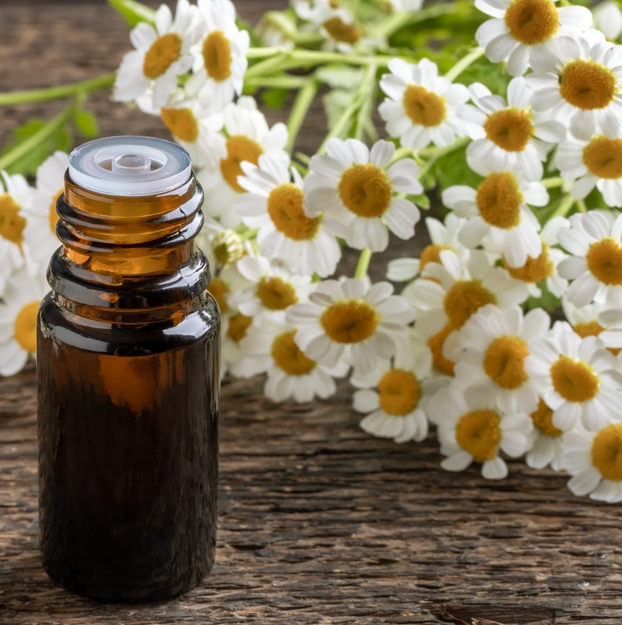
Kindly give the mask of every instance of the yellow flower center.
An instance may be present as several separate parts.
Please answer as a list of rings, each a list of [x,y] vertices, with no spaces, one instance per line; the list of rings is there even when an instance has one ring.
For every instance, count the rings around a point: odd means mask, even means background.
[[[589,336],[598,336],[605,329],[595,320],[588,322],[584,322],[578,323],[573,326],[574,331],[582,338]]]
[[[53,234],[56,235],[56,226],[59,218],[56,209],[56,203],[58,199],[63,193],[63,188],[53,198],[49,208],[49,220],[50,228]]]
[[[473,314],[481,307],[488,304],[496,304],[496,299],[495,295],[483,286],[480,281],[474,280],[468,281],[456,281],[444,298],[444,310],[453,328],[460,329]]]
[[[324,23],[323,26],[331,37],[338,42],[352,44],[358,41],[360,36],[358,30],[354,24],[346,24],[340,17],[333,17]]]
[[[432,353],[433,365],[434,369],[441,373],[449,376],[453,376],[455,363],[447,359],[443,355],[443,346],[448,336],[454,329],[451,324],[446,324],[446,326],[438,333],[428,339],[427,343]]]
[[[542,252],[537,258],[527,257],[527,262],[521,267],[510,267],[503,257],[503,265],[512,277],[527,283],[536,283],[552,276],[554,272],[554,264],[549,255],[548,250],[548,245],[542,242]]]
[[[406,90],[403,97],[403,105],[407,116],[411,119],[414,124],[420,125],[426,127],[433,127],[438,126],[445,120],[447,107],[445,99],[433,92],[429,91],[425,88],[417,85],[409,85]]]
[[[532,121],[532,117],[530,113],[515,108],[511,108],[493,113],[489,116],[484,124],[484,128],[488,139],[503,150],[510,152],[523,152],[534,135],[535,130],[535,126]]]
[[[437,244],[432,244],[425,247],[421,254],[420,259],[420,271],[422,271],[427,264],[431,262],[441,263],[440,253],[445,250],[453,250],[449,246]]]
[[[190,108],[161,108],[161,117],[164,123],[171,133],[178,139],[185,142],[191,143],[196,141],[199,135],[199,122]]]
[[[501,432],[499,426],[500,419],[496,412],[489,410],[478,410],[464,414],[459,420],[456,427],[456,441],[463,449],[471,454],[477,462],[484,462],[495,457],[501,437]]]
[[[217,302],[222,314],[224,314],[229,311],[229,306],[227,302],[227,295],[230,290],[228,286],[224,281],[217,277],[213,277],[210,283],[208,290]]]
[[[143,66],[143,73],[149,79],[154,80],[166,72],[173,63],[178,60],[181,52],[182,45],[182,41],[179,35],[174,33],[170,33],[157,38],[145,55]]]
[[[600,380],[592,368],[584,362],[564,356],[561,356],[551,367],[550,372],[554,389],[563,398],[567,401],[581,403],[594,398],[598,393],[600,386]]]
[[[622,481],[622,424],[612,424],[604,428],[597,433],[593,440],[591,451],[592,463],[595,468],[599,471],[603,478],[613,481]]]
[[[275,188],[270,193],[267,203],[267,211],[277,230],[281,232],[287,237],[294,240],[306,240],[313,239],[317,234],[320,228],[321,218],[308,218],[303,211],[303,201],[304,195],[302,190],[292,183],[288,183]]]
[[[202,51],[205,69],[209,77],[218,82],[225,80],[231,76],[232,54],[229,40],[222,31],[214,31],[209,34],[203,42]]]
[[[493,340],[485,353],[483,367],[486,374],[499,386],[505,389],[516,389],[529,379],[524,369],[524,362],[529,353],[526,342],[521,338],[514,336],[503,336]]]
[[[622,139],[609,139],[602,136],[593,139],[583,150],[583,160],[585,165],[591,173],[600,178],[605,179],[618,179],[622,177]]]
[[[520,206],[523,202],[523,197],[516,177],[510,172],[495,172],[488,175],[478,187],[476,193],[476,202],[481,216],[489,225],[502,229],[512,229],[520,223]]]
[[[9,193],[0,194],[0,236],[7,240],[19,245],[23,240],[23,233],[26,223],[26,219],[20,215],[21,208]]]
[[[16,317],[14,325],[14,335],[15,339],[22,349],[32,354],[36,351],[36,339],[37,317],[40,302],[35,301],[27,304],[21,308]]]
[[[348,210],[361,217],[373,218],[383,215],[389,207],[393,194],[393,190],[389,180],[384,171],[380,168],[370,164],[355,165],[343,173],[338,187],[341,201]]]
[[[294,286],[279,277],[274,276],[266,278],[262,278],[257,289],[257,296],[267,309],[274,310],[283,310],[299,301]]]
[[[616,77],[611,70],[591,60],[576,60],[567,64],[560,77],[560,95],[572,105],[582,110],[592,110],[604,108],[610,104],[618,90]]]
[[[556,437],[560,436],[564,433],[552,424],[553,410],[551,410],[541,397],[540,399],[538,407],[531,415],[534,426],[543,434],[552,437]]]
[[[263,154],[264,150],[257,142],[244,135],[236,135],[231,137],[227,141],[227,157],[221,160],[220,165],[222,175],[226,182],[238,193],[245,193],[244,189],[238,184],[237,177],[244,174],[241,168],[241,163],[247,161],[257,166],[259,157]]]
[[[504,18],[507,27],[514,39],[526,45],[531,45],[543,43],[550,39],[557,31],[559,27],[559,18],[556,6],[551,0],[515,0],[508,8]]]
[[[591,245],[586,255],[586,259],[589,270],[598,281],[609,286],[618,286],[622,285],[622,246],[612,238],[606,238]]]
[[[247,336],[247,330],[252,322],[252,318],[241,313],[237,313],[230,318],[227,332],[227,336],[232,340],[237,343]]]
[[[380,407],[385,413],[397,416],[403,416],[409,413],[415,409],[421,397],[421,391],[419,383],[413,373],[400,369],[393,369],[385,374],[378,383],[379,399]]]
[[[335,342],[347,344],[360,342],[366,340],[374,334],[380,320],[379,315],[373,307],[362,300],[343,300],[328,307],[320,318],[320,322],[327,335]]]
[[[216,233],[211,243],[212,250],[215,258],[218,263],[225,265],[235,262],[243,257],[245,253],[243,242],[238,234],[231,230],[226,230]]]
[[[307,374],[315,368],[316,364],[314,361],[306,357],[303,352],[299,349],[294,340],[296,331],[292,331],[276,337],[273,342],[272,346],[271,353],[276,365],[289,375],[298,376]]]

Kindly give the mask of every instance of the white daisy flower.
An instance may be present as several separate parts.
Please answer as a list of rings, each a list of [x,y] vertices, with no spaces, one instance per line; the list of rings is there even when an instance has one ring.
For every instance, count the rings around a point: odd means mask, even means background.
[[[255,359],[250,359],[241,348],[241,342],[247,335],[253,319],[239,312],[230,311],[230,314],[221,316],[221,379],[229,372],[236,377],[251,377],[265,371],[262,363],[258,363]]]
[[[380,360],[371,374],[354,376],[350,381],[358,390],[353,395],[353,406],[356,411],[367,415],[360,422],[361,428],[370,435],[387,438],[393,438],[396,443],[403,443],[413,440],[419,442],[427,437],[429,427],[425,408],[438,387],[434,379],[427,379],[431,370],[432,360],[431,352],[424,343],[418,342],[399,348],[393,366],[389,360]],[[412,347],[416,349],[414,354]]]
[[[315,25],[326,40],[323,48],[327,50],[336,49],[342,53],[352,53],[353,47],[360,39],[360,32],[351,14],[345,7],[337,6],[330,0],[314,0],[313,4],[306,2],[295,2],[294,7],[299,17],[310,22]]]
[[[241,236],[234,231],[227,229],[210,217],[206,217],[202,228],[195,241],[206,256],[213,274],[218,273],[220,267],[224,267],[235,263],[246,255],[255,256],[251,242],[247,240],[243,240]]]
[[[388,263],[387,278],[394,282],[401,282],[410,281],[419,275],[429,262],[440,262],[440,252],[444,250],[450,250],[456,253],[462,262],[467,262],[469,251],[459,240],[459,234],[466,221],[458,217],[452,212],[445,217],[444,223],[428,216],[425,221],[431,241],[423,250],[419,258],[401,258],[393,260]]]
[[[553,425],[565,432],[574,427],[580,420],[583,426],[591,431],[599,429],[610,421],[619,420],[622,382],[622,375],[616,369],[616,360],[600,339],[594,336],[583,338],[571,331],[558,332],[557,341],[546,338],[536,338],[529,342],[529,355],[525,362],[525,370],[532,377],[538,391],[546,403],[553,411]]]
[[[455,342],[456,346],[451,354],[451,359],[457,363],[454,368],[455,380],[466,386],[478,385],[490,388],[496,398],[497,406],[503,413],[512,414],[519,412],[530,414],[536,410],[539,398],[537,390],[525,369],[525,360],[529,353],[528,342],[536,337],[544,338],[549,330],[550,319],[547,313],[541,309],[535,309],[524,315],[522,309],[516,306],[502,310],[493,305],[486,305],[473,314],[458,333]]]
[[[507,103],[503,98],[492,94],[489,89],[480,83],[475,83],[469,87],[470,96],[475,105],[463,105],[458,108],[457,116],[469,124],[469,134],[473,140],[467,148],[467,161],[470,168],[484,176],[481,170],[493,168],[496,172],[508,169],[520,172],[527,181],[539,181],[543,174],[542,161],[546,160],[549,147],[545,142],[558,143],[566,137],[566,130],[563,124],[533,113],[529,102],[534,92],[526,85],[524,78],[518,77],[509,82]]]
[[[264,395],[276,402],[280,402],[291,399],[299,403],[311,402],[316,396],[325,399],[335,394],[336,388],[334,377],[342,377],[347,374],[348,366],[343,363],[331,368],[311,360],[300,350],[295,341],[297,330],[292,326],[268,324],[259,327],[250,327],[246,336],[241,342],[241,349],[250,359],[261,362],[267,374],[267,380],[264,389]]]
[[[117,75],[114,87],[114,99],[118,101],[131,101],[143,96],[151,87],[153,95],[153,106],[158,109],[163,106],[177,86],[177,77],[183,75],[192,67],[194,60],[189,50],[197,41],[201,34],[201,25],[197,17],[197,8],[189,4],[188,0],[178,0],[174,21],[169,6],[161,5],[155,15],[156,28],[144,22],[140,22],[130,33],[130,40],[136,49],[126,54],[123,59]]]
[[[493,62],[507,61],[507,72],[513,76],[522,76],[529,67],[540,73],[554,69],[558,40],[563,34],[573,38],[591,27],[592,16],[589,10],[580,6],[565,6],[559,9],[553,0],[476,0],[475,7],[494,18],[482,24],[476,32],[476,38],[479,44],[485,48],[486,56]]]
[[[595,7],[593,12],[594,22],[594,27],[601,31],[609,41],[616,41],[622,32],[622,12],[618,4],[614,1],[606,1]]]
[[[397,195],[399,193],[419,194],[424,190],[418,180],[419,168],[413,159],[403,159],[388,167],[396,147],[387,141],[378,141],[370,150],[360,141],[353,139],[344,140],[333,138],[326,143],[326,155],[316,155],[311,159],[310,173],[305,180],[305,195],[304,210],[308,217],[315,218],[323,213],[344,225],[342,234],[349,246],[358,249],[369,248],[373,253],[387,249],[389,238],[387,227],[398,237],[405,240],[414,236],[414,228],[420,217],[419,209],[411,202]]]
[[[239,291],[249,287],[249,282],[239,271],[236,265],[230,265],[214,271],[208,289],[209,292],[214,298],[218,304],[222,316],[236,313],[235,306],[230,300],[232,296]]]
[[[24,208],[24,214],[27,219],[24,235],[29,261],[33,262],[33,270],[44,276],[52,255],[61,245],[56,235],[56,226],[58,219],[56,208],[56,202],[58,198],[64,191],[64,175],[69,165],[69,158],[67,154],[57,150],[53,155],[47,158],[37,170],[36,187],[32,192],[32,200],[28,206]]]
[[[255,258],[247,256],[237,262],[237,268],[241,275],[249,281],[249,286],[232,294],[229,300],[230,305],[237,307],[243,314],[253,317],[253,323],[260,327],[269,322],[284,324],[286,309],[300,302],[306,302],[310,293],[314,290],[315,286],[311,282],[311,277],[292,274],[281,261],[275,260],[271,262],[266,258],[259,256]]]
[[[255,33],[265,47],[281,47],[285,49],[290,49],[294,47],[297,30],[295,16],[285,12],[273,10],[263,14],[255,29]]]
[[[466,125],[457,117],[457,110],[459,106],[466,103],[469,97],[467,89],[464,85],[450,83],[446,78],[438,77],[438,66],[424,57],[418,64],[410,64],[403,60],[395,58],[388,62],[388,67],[391,73],[384,74],[380,81],[380,87],[388,97],[379,107],[379,112],[386,125],[386,131],[390,137],[399,137],[402,146],[417,150],[423,149],[431,142],[441,147],[448,146],[455,142],[456,137],[466,136],[467,130]]]
[[[547,111],[551,117],[564,123],[569,123],[570,130],[577,139],[587,140],[603,132],[608,137],[621,136],[622,130],[622,98],[620,94],[620,78],[622,74],[622,48],[605,41],[603,35],[597,31],[590,31],[584,36],[570,37],[564,36],[559,38],[559,56],[555,69],[543,74],[530,75],[526,80],[535,91],[531,101],[534,111],[539,112]]]
[[[572,255],[560,263],[559,272],[562,277],[573,281],[568,289],[566,296],[571,303],[580,307],[592,302],[607,303],[608,307],[618,307],[622,301],[622,216],[616,217],[609,212],[593,210],[583,214],[578,213],[569,217],[570,227],[560,229],[558,236],[560,244]]]
[[[243,30],[239,30],[235,22],[236,16],[235,8],[231,0],[198,0],[198,11],[205,27],[200,36],[201,40],[193,47],[192,52],[194,56],[193,73],[186,85],[189,95],[197,95],[202,106],[210,111],[217,112],[221,111],[233,101],[234,95],[241,95],[244,75],[248,67],[247,55],[250,44],[249,32]]]
[[[576,334],[583,338],[590,336],[599,336],[605,329],[600,323],[600,316],[606,309],[605,303],[593,303],[579,308],[567,300],[567,298],[563,298],[561,302],[565,317]]]
[[[331,367],[335,366],[341,361],[354,366],[358,373],[366,374],[374,369],[379,358],[391,358],[395,353],[399,342],[405,340],[408,335],[407,325],[414,320],[415,312],[402,297],[393,295],[393,286],[386,282],[370,285],[358,279],[347,279],[342,282],[327,280],[319,284],[316,291],[309,297],[310,302],[293,306],[287,311],[287,321],[298,327],[296,342],[308,358]]]
[[[441,463],[442,468],[449,471],[463,471],[474,461],[482,463],[482,476],[487,479],[504,479],[508,473],[507,465],[499,455],[500,450],[512,457],[517,457],[525,453],[529,444],[529,436],[533,427],[530,417],[523,413],[505,415],[499,412],[495,405],[495,397],[488,387],[472,386],[466,389],[455,383],[440,391],[431,401],[428,408],[432,420],[438,423],[438,434],[441,445],[441,453],[447,457]]]
[[[259,157],[259,167],[247,162],[241,164],[245,175],[238,177],[238,184],[248,193],[238,196],[235,206],[245,225],[252,229],[258,229],[257,240],[261,254],[269,259],[282,259],[299,275],[311,275],[315,273],[322,277],[332,275],[341,256],[341,250],[333,233],[327,226],[323,214],[310,219],[303,210],[304,194],[303,181],[298,172],[292,167],[293,182],[291,182],[287,164],[267,153]]]
[[[530,448],[526,456],[526,462],[529,467],[536,469],[541,469],[550,465],[553,470],[558,471],[561,469],[561,462],[563,446],[562,445],[563,431],[555,427],[552,422],[553,414],[553,410],[549,408],[542,398],[539,398],[536,410],[532,412],[530,416],[534,426],[531,437]]]
[[[548,203],[549,196],[544,186],[539,182],[526,182],[521,175],[514,172],[483,167],[485,178],[476,189],[462,185],[451,186],[442,193],[442,201],[448,207],[453,209],[457,215],[469,220],[460,231],[459,240],[469,248],[474,248],[481,243],[484,237],[488,237],[493,246],[503,250],[508,265],[512,267],[523,267],[528,257],[537,258],[542,252],[542,245],[538,233],[540,225],[537,219],[527,205],[544,206]]]
[[[540,238],[543,252],[536,258],[528,257],[524,265],[512,268],[505,257],[504,250],[500,245],[500,241],[485,237],[482,242],[484,249],[488,252],[496,255],[501,258],[503,265],[512,277],[525,283],[531,297],[538,298],[542,297],[542,292],[538,284],[544,281],[549,292],[561,299],[568,287],[568,281],[560,276],[557,269],[560,262],[568,256],[560,249],[555,247],[558,243],[557,234],[561,228],[567,226],[569,222],[566,218],[558,216],[549,220],[541,231]]]
[[[29,356],[36,357],[37,316],[39,307],[42,299],[50,289],[42,276],[33,276],[23,267],[15,273],[7,282],[0,305],[0,375],[9,376],[19,372],[27,363]]]
[[[596,186],[601,193],[607,205],[617,207],[622,207],[622,133],[615,133],[609,136],[602,134],[583,141],[569,137],[567,141],[560,144],[555,156],[555,165],[560,171],[560,175],[567,180],[574,181],[569,192],[577,199],[584,199]]]
[[[258,110],[254,98],[243,96],[235,104],[231,104],[223,111],[225,136],[218,134],[210,149],[219,154],[226,154],[215,166],[209,164],[197,173],[197,178],[205,191],[204,212],[219,219],[226,228],[234,228],[242,221],[234,208],[235,201],[239,195],[245,192],[238,182],[238,177],[244,174],[240,164],[245,161],[257,165],[259,157],[263,154],[271,154],[284,163],[288,163],[289,156],[284,150],[288,137],[286,125],[279,122],[270,128],[263,114]]]
[[[3,290],[5,282],[14,271],[23,266],[24,262],[23,246],[24,242],[24,233],[27,222],[26,218],[32,202],[32,190],[24,177],[18,174],[9,175],[3,170],[0,174],[0,294]]]
[[[622,501],[622,424],[616,423],[607,425],[595,432],[588,432],[582,429],[578,429],[564,434],[562,441],[562,465],[573,477],[568,481],[568,486],[575,495],[582,496],[589,495],[594,500],[615,503]]]

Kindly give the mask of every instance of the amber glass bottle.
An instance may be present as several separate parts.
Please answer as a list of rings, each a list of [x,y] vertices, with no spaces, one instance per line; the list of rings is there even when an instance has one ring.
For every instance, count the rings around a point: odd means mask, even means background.
[[[99,600],[139,602],[176,596],[195,586],[212,568],[215,547],[218,464],[219,312],[214,300],[206,291],[210,278],[206,259],[193,242],[202,225],[202,190],[193,177],[188,154],[174,143],[139,137],[116,137],[87,143],[71,153],[64,191],[57,203],[57,232],[63,244],[53,257],[47,275],[52,290],[40,306],[37,341],[38,364],[40,527],[43,566],[53,581],[71,591]]]

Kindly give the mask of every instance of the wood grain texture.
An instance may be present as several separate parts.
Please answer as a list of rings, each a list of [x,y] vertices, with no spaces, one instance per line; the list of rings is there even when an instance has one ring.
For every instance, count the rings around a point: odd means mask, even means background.
[[[40,567],[38,546],[35,373],[32,369],[0,383],[0,625],[34,625],[282,623],[352,624],[445,623],[489,625],[575,623],[618,625],[622,620],[619,586],[622,582],[622,515],[619,508],[572,496],[566,487],[567,477],[548,471],[533,471],[518,461],[509,461],[510,477],[499,483],[485,481],[475,466],[459,476],[440,470],[438,446],[433,433],[424,443],[400,445],[366,436],[358,427],[359,416],[350,408],[351,389],[343,382],[335,398],[302,406],[291,403],[276,405],[262,396],[263,379],[224,382],[222,398],[219,530],[216,568],[198,589],[172,602],[129,607],[93,603],[55,588]],[[0,3],[0,90],[26,89],[83,80],[116,68],[129,43],[126,25],[104,5],[63,6],[45,3],[34,6]],[[88,105],[98,114],[103,135],[135,133],[167,137],[159,121],[119,104],[109,105],[107,93],[95,95]],[[0,110],[0,144],[6,141],[13,127],[35,113],[49,120],[62,105],[54,102]],[[297,148],[311,153],[320,138],[325,118],[319,105],[314,108]],[[387,258],[415,253],[426,241],[419,234],[416,243],[398,244],[393,240],[389,251],[374,263],[375,277],[381,277]],[[243,16],[253,20],[263,10],[283,3],[248,0],[236,3]],[[341,265],[350,275],[356,258],[350,254]],[[285,114],[267,113],[272,123]]]

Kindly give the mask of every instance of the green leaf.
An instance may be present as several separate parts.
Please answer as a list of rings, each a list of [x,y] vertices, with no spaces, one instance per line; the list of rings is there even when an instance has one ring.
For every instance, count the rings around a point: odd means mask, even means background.
[[[261,99],[264,105],[275,110],[282,110],[289,91],[286,89],[272,88],[274,89],[268,89],[262,92]]]
[[[420,194],[416,195],[407,195],[407,199],[412,202],[417,206],[422,209],[427,210],[430,208],[430,199],[424,194]]]
[[[99,137],[99,127],[95,115],[87,111],[80,110],[75,113],[74,119],[77,129],[84,137],[89,139]]]
[[[135,0],[108,0],[108,3],[119,13],[123,16],[129,26],[133,28],[140,22],[145,22],[151,25],[155,25],[155,12],[154,10]]]
[[[7,168],[9,174],[19,173],[25,176],[35,175],[37,169],[45,160],[51,154],[57,150],[68,152],[72,144],[72,137],[67,125],[64,125],[47,140],[39,145]],[[37,118],[33,118],[16,128],[13,132],[13,139],[4,146],[0,155],[6,154],[29,138],[46,125],[47,121]]]

